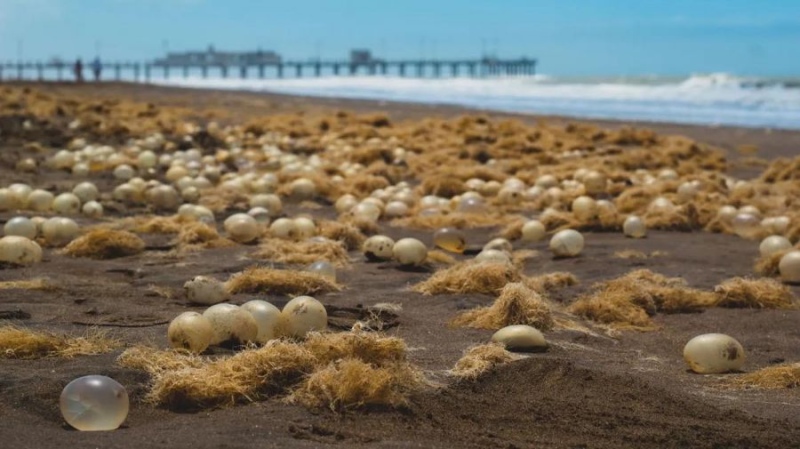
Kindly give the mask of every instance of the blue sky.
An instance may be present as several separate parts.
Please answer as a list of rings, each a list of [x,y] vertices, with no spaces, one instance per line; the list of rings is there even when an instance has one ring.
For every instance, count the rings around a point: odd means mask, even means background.
[[[527,55],[540,58],[540,72],[557,75],[636,75],[657,74],[678,75],[721,71],[747,75],[800,76],[800,0],[597,0],[593,1],[547,0],[346,0],[0,0],[0,60],[15,60],[20,50],[25,59],[44,59],[57,55],[70,59],[93,56],[97,47],[103,59],[140,60],[159,56],[167,46],[170,50],[201,49],[212,43],[219,49],[241,50],[257,48],[274,49],[289,59],[344,57],[351,47],[369,47],[386,58],[478,56],[484,49],[506,57]]]

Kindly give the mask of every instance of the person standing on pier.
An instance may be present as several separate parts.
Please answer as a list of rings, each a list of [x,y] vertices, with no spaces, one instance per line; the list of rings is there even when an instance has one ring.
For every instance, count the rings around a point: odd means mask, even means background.
[[[102,66],[101,62],[99,57],[96,57],[92,62],[92,68],[95,82],[99,82],[101,78]]]
[[[83,65],[82,61],[79,57],[74,64],[74,69],[75,81],[79,83],[83,82]]]

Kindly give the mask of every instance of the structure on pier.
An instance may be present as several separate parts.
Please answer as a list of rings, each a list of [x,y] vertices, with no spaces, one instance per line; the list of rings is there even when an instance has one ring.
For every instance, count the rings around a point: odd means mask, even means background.
[[[218,51],[210,44],[206,51],[195,51],[167,53],[165,57],[154,60],[154,65],[159,66],[164,66],[209,65],[213,66],[228,65],[251,65],[274,64],[280,64],[282,60],[280,55],[273,51],[264,51],[260,49],[249,52],[232,52]]]
[[[240,78],[281,78],[315,76],[389,75],[403,77],[430,78],[450,77],[531,76],[535,74],[537,61],[531,58],[503,59],[488,55],[478,59],[426,59],[386,60],[376,57],[367,49],[352,49],[349,60],[328,60],[284,61],[282,57],[274,51],[231,52],[217,51],[210,45],[206,51],[193,51],[178,53],[169,53],[164,57],[148,62],[103,62],[104,80],[128,80],[149,82],[155,77],[166,79],[177,75],[186,78],[190,76],[230,78],[232,70]],[[44,62],[0,62],[0,79],[20,79],[54,80],[74,79],[73,64],[57,61]]]

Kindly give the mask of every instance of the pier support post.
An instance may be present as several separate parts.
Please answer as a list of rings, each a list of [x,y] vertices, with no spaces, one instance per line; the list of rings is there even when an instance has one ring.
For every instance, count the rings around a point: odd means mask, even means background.
[[[295,68],[297,78],[301,78],[302,76],[303,64],[301,63],[297,63],[296,66],[296,70]]]
[[[245,79],[248,77],[248,69],[246,65],[242,65],[241,67],[240,65],[240,78]]]
[[[164,65],[163,69],[164,77],[165,79],[169,79],[169,65]]]
[[[424,64],[420,62],[419,61],[416,65],[416,69],[417,77],[420,77],[420,79],[423,75],[423,66]]]
[[[189,77],[189,66],[185,65],[184,64],[182,71],[183,78],[185,79]]]
[[[277,66],[277,74],[278,78],[283,78],[284,65],[283,63],[279,63]]]
[[[204,64],[201,68],[201,75],[204,79],[208,77],[208,66]]]
[[[335,76],[338,76],[340,73],[340,67],[339,63],[334,63],[333,66],[333,72]]]
[[[37,73],[37,77],[38,81],[42,81],[44,80],[43,69],[43,64],[41,63],[37,63],[36,66]]]
[[[145,83],[150,83],[151,77],[151,65],[149,64],[145,64],[144,71],[144,75]]]
[[[404,63],[400,63],[399,66],[399,74],[401,77],[405,77],[406,73],[406,64]]]
[[[226,65],[221,65],[221,68],[222,78],[226,79],[227,77],[228,79],[228,66]]]
[[[120,81],[121,79],[121,65],[120,63],[116,63],[114,66],[115,74],[115,79],[116,81]]]
[[[263,64],[259,64],[258,69],[258,75],[260,79],[263,79],[265,76],[265,68]]]

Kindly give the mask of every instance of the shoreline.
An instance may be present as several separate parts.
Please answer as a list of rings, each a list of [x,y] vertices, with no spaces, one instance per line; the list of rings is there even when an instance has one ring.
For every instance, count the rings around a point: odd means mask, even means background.
[[[738,148],[745,145],[758,147],[757,157],[771,159],[796,155],[794,148],[800,148],[800,130],[722,125],[709,125],[610,119],[600,119],[530,113],[497,111],[443,103],[421,103],[387,100],[375,100],[286,94],[277,92],[168,86],[122,82],[87,83],[83,84],[65,83],[6,82],[0,85],[21,86],[100,98],[117,97],[121,94],[156,104],[178,106],[190,104],[195,107],[198,102],[209,108],[239,109],[234,115],[244,118],[279,112],[306,112],[310,110],[331,111],[343,109],[358,113],[384,113],[394,120],[405,121],[432,117],[451,118],[467,114],[478,114],[504,119],[516,119],[524,123],[547,122],[558,124],[571,122],[592,124],[605,128],[633,127],[650,129],[660,134],[673,134],[682,135],[726,149],[733,160],[739,156]],[[266,106],[274,110],[260,110]],[[203,94],[203,98],[198,98],[198,94]]]

